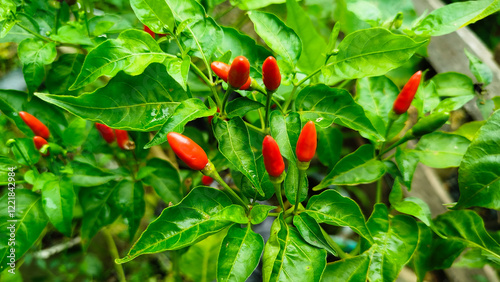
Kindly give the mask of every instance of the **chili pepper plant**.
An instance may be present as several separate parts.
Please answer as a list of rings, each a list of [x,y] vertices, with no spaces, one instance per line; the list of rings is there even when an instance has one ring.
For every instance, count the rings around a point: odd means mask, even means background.
[[[469,60],[472,76],[455,72],[436,73],[425,60],[431,37],[452,33],[499,10],[497,1],[467,1],[447,5],[417,17],[410,1],[299,1],[204,1],[186,0],[76,1],[0,0],[0,47],[12,53],[26,84],[26,89],[1,89],[0,202],[0,268],[2,281],[86,280],[245,281],[395,281],[404,267],[421,281],[454,265],[500,269],[499,225],[484,225],[500,208],[500,102],[483,88],[496,79],[489,68],[467,49],[455,60]],[[432,213],[426,199],[408,195],[424,188],[413,174],[422,166],[456,172],[457,194],[441,214]],[[466,103],[481,110],[483,121],[456,122]]]

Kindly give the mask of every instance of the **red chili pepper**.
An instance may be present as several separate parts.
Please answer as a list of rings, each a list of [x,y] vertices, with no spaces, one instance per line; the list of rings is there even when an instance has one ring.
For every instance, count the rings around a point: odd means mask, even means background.
[[[209,186],[213,183],[214,179],[212,177],[204,175],[205,176],[203,176],[201,181],[203,185],[208,186]]]
[[[273,91],[277,89],[280,85],[281,81],[281,76],[279,68],[277,62],[275,58],[271,56],[269,56],[264,62],[262,67],[263,73],[263,80],[264,84],[268,90]]]
[[[155,37],[155,32],[152,31],[148,26],[144,25],[144,31],[151,35],[154,39]]]
[[[192,170],[202,170],[206,166],[208,162],[208,158],[206,154],[202,148],[191,139],[181,134],[175,132],[171,132],[167,134],[168,142],[176,155],[189,166]]]
[[[279,147],[275,140],[268,134],[263,140],[262,151],[263,154],[265,167],[270,176],[278,177],[284,172],[285,166],[283,159],[281,155]]]
[[[103,124],[99,123],[95,123],[95,125],[97,129],[106,142],[109,144],[113,143],[115,139],[115,135],[113,129]]]
[[[26,112],[22,111],[18,113],[20,114],[19,115],[30,129],[32,130],[35,135],[43,137],[44,139],[48,139],[50,136],[50,132],[48,128],[39,120],[32,115]]]
[[[49,143],[44,139],[45,138],[39,136],[35,136],[33,139],[36,149],[39,150],[45,145]],[[49,154],[49,152],[45,153],[47,154],[41,154],[44,156],[48,156]]]
[[[216,61],[211,63],[211,68],[213,72],[220,78],[224,81],[227,82],[228,78],[228,74],[230,67],[230,66],[222,62]],[[249,89],[252,81],[250,77],[249,76],[245,84],[238,89],[242,90],[246,90]]]
[[[249,61],[246,57],[242,56],[237,56],[233,61],[228,72],[228,84],[229,84],[236,89],[238,89],[247,83],[249,79],[250,67]]]
[[[418,89],[422,75],[422,71],[417,71],[409,80],[405,85],[397,97],[393,105],[393,110],[396,114],[400,115],[406,112],[410,106]]]
[[[310,162],[314,156],[316,151],[317,145],[317,135],[315,126],[314,122],[310,121],[303,127],[299,136],[296,148],[296,153],[297,157],[300,162]]]
[[[116,138],[118,146],[122,149],[125,150],[131,150],[135,149],[135,143],[129,139],[129,136],[127,131],[118,129],[115,129]]]

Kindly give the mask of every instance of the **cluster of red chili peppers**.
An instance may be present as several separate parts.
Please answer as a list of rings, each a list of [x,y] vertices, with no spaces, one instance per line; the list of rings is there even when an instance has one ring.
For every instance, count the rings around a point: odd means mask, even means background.
[[[95,125],[97,129],[103,138],[108,144],[112,144],[113,143],[115,139],[115,134],[116,136],[116,140],[119,147],[124,150],[131,150],[135,149],[135,143],[131,140],[130,139],[127,131],[118,129],[112,129],[106,125],[100,123],[96,123]]]

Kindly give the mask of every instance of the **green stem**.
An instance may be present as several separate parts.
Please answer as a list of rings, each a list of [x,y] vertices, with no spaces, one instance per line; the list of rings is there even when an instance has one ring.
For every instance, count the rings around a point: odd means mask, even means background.
[[[54,31],[53,33],[57,35],[58,27],[59,27],[59,23],[61,10],[60,6],[57,10],[56,14],[54,27]]]
[[[85,0],[84,2],[83,0],[84,17],[84,19],[86,27],[87,32],[89,37],[91,37],[88,21],[88,17],[87,13],[90,7],[88,7],[88,0]]]
[[[295,204],[293,214],[296,214],[298,207],[300,203],[299,201],[300,193],[301,186],[303,185],[303,180],[306,175],[306,170],[299,169],[299,176],[298,183],[295,200]]]
[[[280,206],[283,212],[285,210],[282,196],[281,187],[283,182],[279,183],[273,182],[273,185],[275,189],[276,196],[278,200]]]
[[[113,260],[118,259],[119,259],[119,254],[116,245],[112,236],[112,235],[108,229],[109,228],[103,228],[103,234],[108,244],[108,249],[113,259]],[[122,282],[126,282],[126,277],[123,268],[121,264],[114,263],[114,266],[118,276],[119,281]]]
[[[172,265],[174,276],[174,281],[178,282],[182,282],[182,278],[180,274],[180,266],[179,261],[180,263],[179,257],[180,259],[179,254],[177,250],[173,250],[175,251],[172,251]]]
[[[282,213],[268,213],[268,216],[277,217]]]
[[[390,133],[390,131],[395,121],[396,120],[390,117],[389,120],[389,121],[386,132],[384,138],[385,140],[382,145],[380,149],[381,152],[383,150],[385,146],[388,141],[389,140],[387,140]],[[381,153],[380,155],[382,155]]]
[[[341,259],[345,259],[350,257],[350,255],[344,252],[342,249],[330,236],[322,227],[320,227],[323,234],[329,245],[336,251],[338,255]]]
[[[246,126],[250,129],[258,133],[265,135],[267,134],[266,130],[264,130],[253,125],[245,121]]]
[[[217,21],[218,20],[227,14],[231,11],[237,6],[235,5],[231,5],[229,8],[220,13],[214,18]]]
[[[226,113],[225,111],[226,105],[230,95],[234,92],[234,89],[230,86],[229,85],[224,95],[222,102],[221,112],[224,116]]]
[[[261,125],[262,130],[265,130],[265,125],[264,118],[260,107],[257,112],[258,112],[259,117]],[[256,96],[253,92],[252,95],[252,96],[255,101],[257,101]]]
[[[269,128],[269,119],[271,104],[272,99],[273,91],[268,91],[267,93],[266,106],[265,123],[265,129]]]
[[[301,85],[309,79],[320,72],[321,72],[322,68],[319,68],[304,78],[296,84],[297,87]]]
[[[217,172],[213,173],[215,174],[209,175],[213,178],[222,186],[224,187],[225,191],[227,191],[238,203],[239,204],[244,207],[247,212],[249,211],[248,205],[239,197],[233,189],[226,184]]]
[[[281,112],[285,113],[287,110],[292,100],[299,85],[294,85],[294,86],[290,95],[286,101],[283,107],[283,111]]]
[[[14,141],[14,146],[16,147],[23,159],[26,163],[33,171],[36,177],[40,174],[39,173],[36,167],[30,162],[28,160],[23,152],[24,151],[21,151],[19,146],[16,141],[15,143]]]
[[[376,203],[381,203],[382,195],[382,188],[383,184],[382,182],[382,178],[380,178],[377,182],[376,199]]]
[[[17,25],[29,33],[42,40],[47,42],[51,42],[53,41],[48,38],[43,36],[42,36],[39,34],[33,31],[32,31],[26,27],[19,23],[16,23]]]
[[[386,153],[398,146],[411,139],[413,138],[408,136],[405,135],[405,136],[390,146],[386,149],[379,153],[378,157],[379,159]]]
[[[219,96],[218,95],[217,91],[215,88],[215,86],[201,70],[191,61],[190,64],[194,72],[209,86],[211,90],[214,97],[216,103],[219,108],[223,107]]]

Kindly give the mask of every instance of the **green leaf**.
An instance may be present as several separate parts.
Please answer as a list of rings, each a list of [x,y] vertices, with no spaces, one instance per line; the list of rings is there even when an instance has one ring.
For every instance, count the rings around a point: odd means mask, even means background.
[[[168,5],[165,0],[133,0],[129,2],[137,17],[143,24],[147,26],[156,33],[163,33],[172,32],[174,28],[175,22],[172,11]]]
[[[247,13],[254,25],[255,31],[266,43],[273,51],[279,55],[290,64],[295,65],[300,57],[302,50],[302,43],[298,35],[294,31],[294,30],[284,24],[276,15],[268,13],[252,11]]]
[[[459,167],[459,166],[466,151],[470,143],[466,138],[458,135],[449,134],[441,132],[436,132],[422,136],[416,147],[415,151],[419,156],[421,162],[426,165],[435,168]]]
[[[287,1],[285,0],[247,0],[243,1],[239,0],[230,0],[231,5],[237,5],[238,8],[242,10],[255,10],[263,8],[273,4],[279,4],[284,3]]]
[[[355,100],[358,104],[362,106],[366,115],[380,135],[385,136],[389,122],[389,113],[392,111],[393,103],[399,93],[398,87],[388,78],[384,76],[379,77],[363,78],[357,80],[356,89],[357,90]],[[406,118],[399,118],[394,123],[388,136],[389,140],[398,134],[404,127]]]
[[[169,162],[158,158],[154,158],[147,161],[147,166],[155,169],[155,171],[145,177],[143,181],[147,184],[153,187],[162,200],[167,203],[171,202],[175,204],[179,202],[182,198],[182,195],[180,191],[181,187],[181,181],[178,170]]]
[[[280,214],[271,227],[271,235],[265,246],[263,257],[263,265],[262,269],[263,275],[263,281],[294,281],[298,276],[303,281],[319,281],[326,265],[326,251],[309,245],[302,239],[299,232],[293,227],[287,225],[283,218],[283,214]]]
[[[466,95],[464,96],[460,96],[448,98],[445,99],[440,102],[435,109],[434,112],[449,112],[457,110],[461,108],[467,103],[475,97],[476,96],[470,95]]]
[[[441,73],[433,77],[431,81],[435,83],[437,92],[440,97],[445,97],[468,96],[475,95],[474,87],[472,79],[465,75],[460,73],[452,72],[447,72],[445,73]]]
[[[241,118],[237,117],[228,121],[217,119],[213,123],[214,134],[219,144],[219,150],[229,162],[243,174],[257,190],[260,195],[264,196],[264,192],[261,185],[257,171],[256,159],[251,147],[250,139],[248,129]]]
[[[122,181],[124,182],[121,182],[114,195],[115,204],[121,212],[123,218],[125,219],[129,226],[129,236],[130,240],[133,240],[135,234],[140,224],[141,219],[144,215],[145,211],[144,189],[141,182]]]
[[[190,97],[168,73],[164,71],[161,65],[156,64],[150,66],[140,76],[130,76],[122,72],[112,79],[106,86],[91,93],[84,94],[78,97],[37,93],[36,96],[47,102],[58,106],[82,118],[106,124],[111,127],[126,130],[149,131],[159,127],[174,113],[180,102]]]
[[[321,281],[325,282],[336,281],[351,282],[364,281],[368,281],[368,273],[372,257],[373,257],[374,250],[362,254],[354,257],[341,260],[335,262],[327,265]]]
[[[9,0],[3,0],[1,1],[0,10],[0,38],[1,38],[5,37],[10,30],[14,27],[16,22],[15,21],[12,14],[16,14],[16,5],[13,1]]]
[[[9,199],[9,192],[4,194],[0,199],[0,226],[2,230],[0,233],[0,261],[3,271],[11,260],[7,256],[11,254],[10,250],[14,246],[9,244],[10,234],[14,233],[15,239],[15,257],[17,261],[31,248],[38,239],[47,225],[48,221],[47,217],[43,210],[41,198],[38,194],[26,189],[15,189],[15,212],[10,208],[8,203]],[[13,226],[12,232],[6,228]],[[15,223],[8,220],[17,220]]]
[[[418,111],[419,117],[420,118],[425,116],[425,114],[432,111],[440,104],[441,100],[438,93],[437,87],[435,82],[431,80],[424,88],[422,83],[420,84],[414,99],[412,105],[416,107]]]
[[[261,205],[257,203],[253,206],[253,207],[250,212],[251,223],[254,225],[262,223],[268,216],[268,213],[272,210],[277,208],[275,206]]]
[[[435,226],[439,231],[450,239],[456,239],[466,244],[472,248],[480,248],[485,254],[498,261],[500,258],[500,244],[491,237],[486,230],[482,219],[478,214],[471,210],[456,210],[454,211],[450,211],[437,217],[435,220]]]
[[[340,130],[335,127],[331,126],[317,131],[318,136],[317,151],[322,153],[316,154],[321,163],[331,169],[337,163],[340,158],[341,150],[342,150],[343,136]]]
[[[382,140],[384,139],[376,130],[370,121],[366,116],[362,107],[354,101],[352,97],[346,90],[335,88],[331,88],[322,84],[305,87],[297,96],[295,103],[303,121],[307,121],[311,120],[321,127],[327,127],[334,123],[362,132],[376,140]]]
[[[314,71],[323,65],[325,61],[325,55],[324,51],[326,48],[326,43],[322,36],[318,33],[307,13],[303,10],[295,0],[286,0],[287,14],[287,25],[297,33],[302,43],[302,49],[303,51],[300,56],[298,63],[298,67],[305,72],[309,73]]]
[[[255,187],[251,182],[249,178],[245,177],[241,174],[240,186],[244,195],[250,198],[259,200],[260,201],[268,200],[274,195],[275,191],[274,187],[270,180],[270,177],[265,168],[262,155],[259,155],[256,159],[256,164],[258,179],[260,183],[260,187],[263,189],[264,195],[259,194],[259,193]],[[235,171],[231,172],[234,175],[241,172]]]
[[[496,0],[480,0],[478,1],[471,1],[454,3],[444,6],[433,11],[428,15],[422,19],[413,26],[413,31],[418,34],[434,36],[444,35],[455,31],[464,26],[471,24],[499,10],[500,10],[500,1]]]
[[[215,281],[216,277],[217,257],[225,232],[222,231],[203,240],[191,246],[182,256],[179,263],[179,267],[182,273],[188,277],[192,281],[208,282]],[[176,254],[172,254],[174,257]]]
[[[481,61],[474,55],[466,49],[465,48],[465,53],[469,60],[469,68],[479,83],[483,83],[485,86],[490,84],[492,82],[493,78],[493,74],[490,68],[485,64]]]
[[[302,213],[292,219],[295,226],[298,230],[304,240],[311,245],[320,248],[322,248],[334,255],[337,256],[337,253],[330,245],[325,237],[330,235],[324,233],[324,232],[319,224],[310,216],[306,213]]]
[[[410,37],[403,35],[394,34],[387,30],[382,28],[372,28],[357,31],[348,34],[338,46],[339,52],[322,70],[326,80],[329,85],[344,79],[352,79],[370,76],[378,76],[386,74],[389,71],[401,66],[412,57],[417,50],[428,41],[416,42]]]
[[[367,228],[364,216],[360,208],[356,202],[349,198],[341,195],[336,190],[327,190],[318,195],[311,197],[307,205],[306,213],[316,220],[319,223],[325,223],[336,226],[348,226],[361,236],[371,242],[373,240],[371,235]]]
[[[265,106],[259,102],[250,99],[245,97],[240,97],[233,100],[228,103],[226,109],[227,117],[230,119],[236,117],[242,117],[248,113],[249,112]]]
[[[402,188],[399,181],[395,181],[389,196],[389,200],[393,208],[399,212],[402,213],[414,216],[424,222],[427,226],[431,227],[432,223],[431,211],[429,207],[422,199],[414,197],[407,197],[403,199],[403,193]]]
[[[249,61],[252,66],[257,69],[261,69],[262,64],[265,59],[269,56],[271,56],[271,53],[261,45],[256,44],[255,40],[247,35],[241,33],[237,30],[229,27],[222,27],[224,34],[224,38],[221,45],[219,47],[221,53],[231,51],[231,59],[233,59],[239,55],[245,56]]]
[[[475,206],[483,207],[500,210],[500,196],[498,192],[500,188],[500,137],[498,134],[498,129],[500,125],[500,111],[496,111],[479,130],[476,134],[471,144],[468,148],[460,165],[459,170],[459,177],[460,197],[458,203],[454,208],[463,208]]]
[[[87,125],[87,121],[76,117],[69,125],[64,131],[62,137],[64,142],[66,146],[74,147],[75,148],[81,146],[85,142],[89,132]]]
[[[0,171],[8,172],[10,168],[15,167],[19,167],[19,163],[12,159],[8,157],[4,156],[0,156]]]
[[[55,33],[50,35],[51,39],[57,42],[72,44],[75,44],[91,46],[94,44],[89,37],[85,25],[74,22],[70,22],[70,24],[62,26],[57,30],[57,34]]]
[[[30,93],[33,93],[41,84],[45,76],[45,70],[44,66],[53,62],[57,54],[55,42],[47,42],[36,39],[28,38],[20,43],[18,47],[18,53],[20,60],[23,65],[23,73]]]
[[[84,62],[85,56],[81,54],[63,54],[52,64],[51,69],[48,73],[46,79],[45,85],[50,93],[55,94],[76,95],[79,93],[76,91],[70,91],[68,90],[71,84],[73,84]]]
[[[474,139],[476,134],[479,130],[486,122],[485,120],[481,121],[474,121],[468,122],[462,125],[456,130],[452,134],[459,135],[465,137],[470,141],[474,141],[472,140]]]
[[[105,41],[90,51],[86,57],[81,71],[76,80],[69,90],[74,90],[82,87],[94,81],[104,75],[114,77],[118,72],[123,70],[126,74],[134,76],[141,74],[149,65],[156,62],[161,63],[176,57],[172,55],[164,53],[153,38],[146,32],[135,30],[127,30],[119,34],[117,39],[110,39]]]
[[[90,187],[102,185],[107,183],[118,178],[119,176],[109,172],[103,170],[91,164],[86,162],[82,162],[78,160],[74,160],[76,161],[71,162],[71,168],[73,169],[73,173],[71,181],[75,186],[82,187]]]
[[[75,203],[75,193],[73,189],[73,184],[69,177],[58,177],[53,180],[45,183],[42,189],[42,200],[43,208],[50,221],[54,226],[59,231],[67,237],[71,237],[72,229],[73,210]]]
[[[14,140],[17,144],[12,147],[12,152],[13,152],[17,162],[21,164],[30,166],[34,165],[38,162],[40,158],[40,154],[37,149],[36,149],[32,138],[18,138]]]
[[[398,147],[396,151],[395,159],[399,170],[401,173],[402,180],[407,188],[411,190],[413,176],[419,162],[419,154],[414,151],[403,150]]]
[[[216,113],[217,107],[213,104],[209,109],[199,98],[193,98],[181,102],[175,110],[171,116],[166,119],[161,128],[156,134],[150,142],[146,144],[145,149],[149,148],[156,145],[159,145],[167,141],[167,134],[171,132],[176,132],[180,133],[184,131],[184,126],[189,122],[196,119],[213,115]]]
[[[394,281],[401,270],[409,261],[416,249],[418,241],[418,226],[413,218],[403,215],[396,215],[389,220],[387,208],[384,204],[377,204],[367,224],[373,237],[375,243],[370,246],[373,252],[368,273],[368,280],[373,281]]]
[[[357,149],[357,150],[341,159],[330,172],[313,190],[316,190],[327,187],[331,185],[353,185],[363,183],[370,183],[375,181],[384,175],[386,171],[386,167],[382,161],[376,159],[374,153],[374,148],[371,144],[366,144]]]
[[[262,236],[252,231],[250,224],[245,229],[236,224],[229,228],[226,236],[222,242],[218,258],[217,269],[217,281],[245,281],[252,273],[259,263],[262,252],[264,248],[264,241]]]
[[[117,263],[124,263],[130,261],[140,255],[145,254],[157,253],[169,250],[177,250],[191,245],[213,234],[218,232],[232,224],[232,220],[240,220],[239,218],[246,217],[243,207],[239,206],[231,205],[231,201],[221,190],[201,186],[194,189],[177,205],[166,208],[158,218],[151,223],[128,253],[126,257],[116,260]]]

